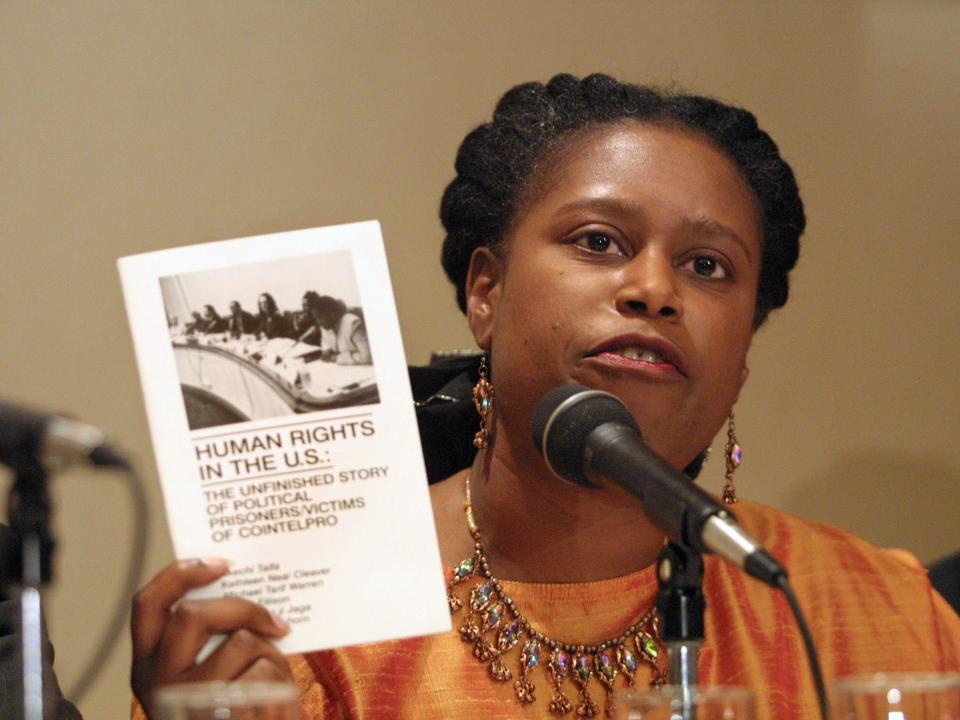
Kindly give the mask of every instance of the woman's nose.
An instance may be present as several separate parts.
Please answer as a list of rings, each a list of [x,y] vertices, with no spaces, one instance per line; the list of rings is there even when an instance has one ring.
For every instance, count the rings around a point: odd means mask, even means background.
[[[679,279],[670,256],[654,248],[648,247],[629,261],[623,268],[623,281],[617,293],[616,300],[617,309],[624,315],[641,315],[667,318],[675,320],[683,316],[683,304],[677,283]]]

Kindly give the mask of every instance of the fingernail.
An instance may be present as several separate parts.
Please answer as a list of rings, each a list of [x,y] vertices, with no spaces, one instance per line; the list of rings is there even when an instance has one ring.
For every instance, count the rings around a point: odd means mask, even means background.
[[[198,562],[210,569],[219,572],[223,572],[229,569],[231,562],[223,558],[211,557],[207,557],[205,558],[200,558]]]
[[[287,632],[291,629],[290,625],[284,618],[273,612],[270,613],[271,618],[275,626],[284,631]]]

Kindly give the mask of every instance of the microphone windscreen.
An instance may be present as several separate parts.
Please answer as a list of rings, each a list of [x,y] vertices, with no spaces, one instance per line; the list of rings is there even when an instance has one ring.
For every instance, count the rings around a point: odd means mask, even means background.
[[[532,425],[533,442],[552,471],[561,478],[570,482],[587,487],[597,487],[587,476],[584,463],[584,454],[590,434],[601,425],[612,422],[627,426],[640,434],[640,430],[631,414],[618,398],[608,393],[579,385],[567,385],[556,388],[545,395],[536,409]]]

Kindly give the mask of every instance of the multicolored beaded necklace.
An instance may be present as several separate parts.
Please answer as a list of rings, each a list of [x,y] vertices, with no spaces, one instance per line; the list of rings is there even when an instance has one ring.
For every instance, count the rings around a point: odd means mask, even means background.
[[[506,654],[516,647],[522,647],[519,656],[519,676],[513,684],[518,701],[524,705],[536,702],[532,672],[539,666],[543,666],[554,691],[548,707],[555,715],[565,715],[575,707],[563,692],[563,684],[569,678],[576,688],[578,699],[576,710],[578,717],[593,718],[600,710],[590,695],[591,679],[599,681],[606,693],[604,710],[607,717],[613,717],[613,695],[617,678],[621,676],[626,686],[631,687],[641,662],[651,667],[651,686],[663,685],[666,677],[656,611],[652,608],[620,635],[596,645],[575,645],[556,641],[535,630],[519,611],[490,570],[472,508],[469,479],[467,479],[464,507],[468,529],[474,541],[474,553],[455,567],[447,586],[448,598],[451,614],[455,615],[466,605],[467,611],[459,632],[462,640],[473,645],[473,652],[478,661],[487,665],[492,680],[509,682],[514,676],[504,661]],[[454,590],[470,578],[477,578],[480,583],[473,586],[466,604]]]

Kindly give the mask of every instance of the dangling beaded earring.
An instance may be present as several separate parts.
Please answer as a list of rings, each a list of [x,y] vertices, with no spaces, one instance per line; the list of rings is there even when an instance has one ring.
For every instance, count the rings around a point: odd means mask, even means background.
[[[734,473],[742,461],[742,449],[736,440],[734,414],[732,409],[728,417],[727,441],[724,452],[726,461],[725,482],[722,494],[722,499],[725,504],[734,504],[738,502],[734,481]]]
[[[485,449],[488,445],[488,438],[490,430],[489,422],[494,402],[494,388],[488,377],[488,372],[486,354],[481,359],[478,371],[479,377],[472,390],[472,397],[474,405],[480,417],[480,427],[473,439],[473,446],[478,449]]]

